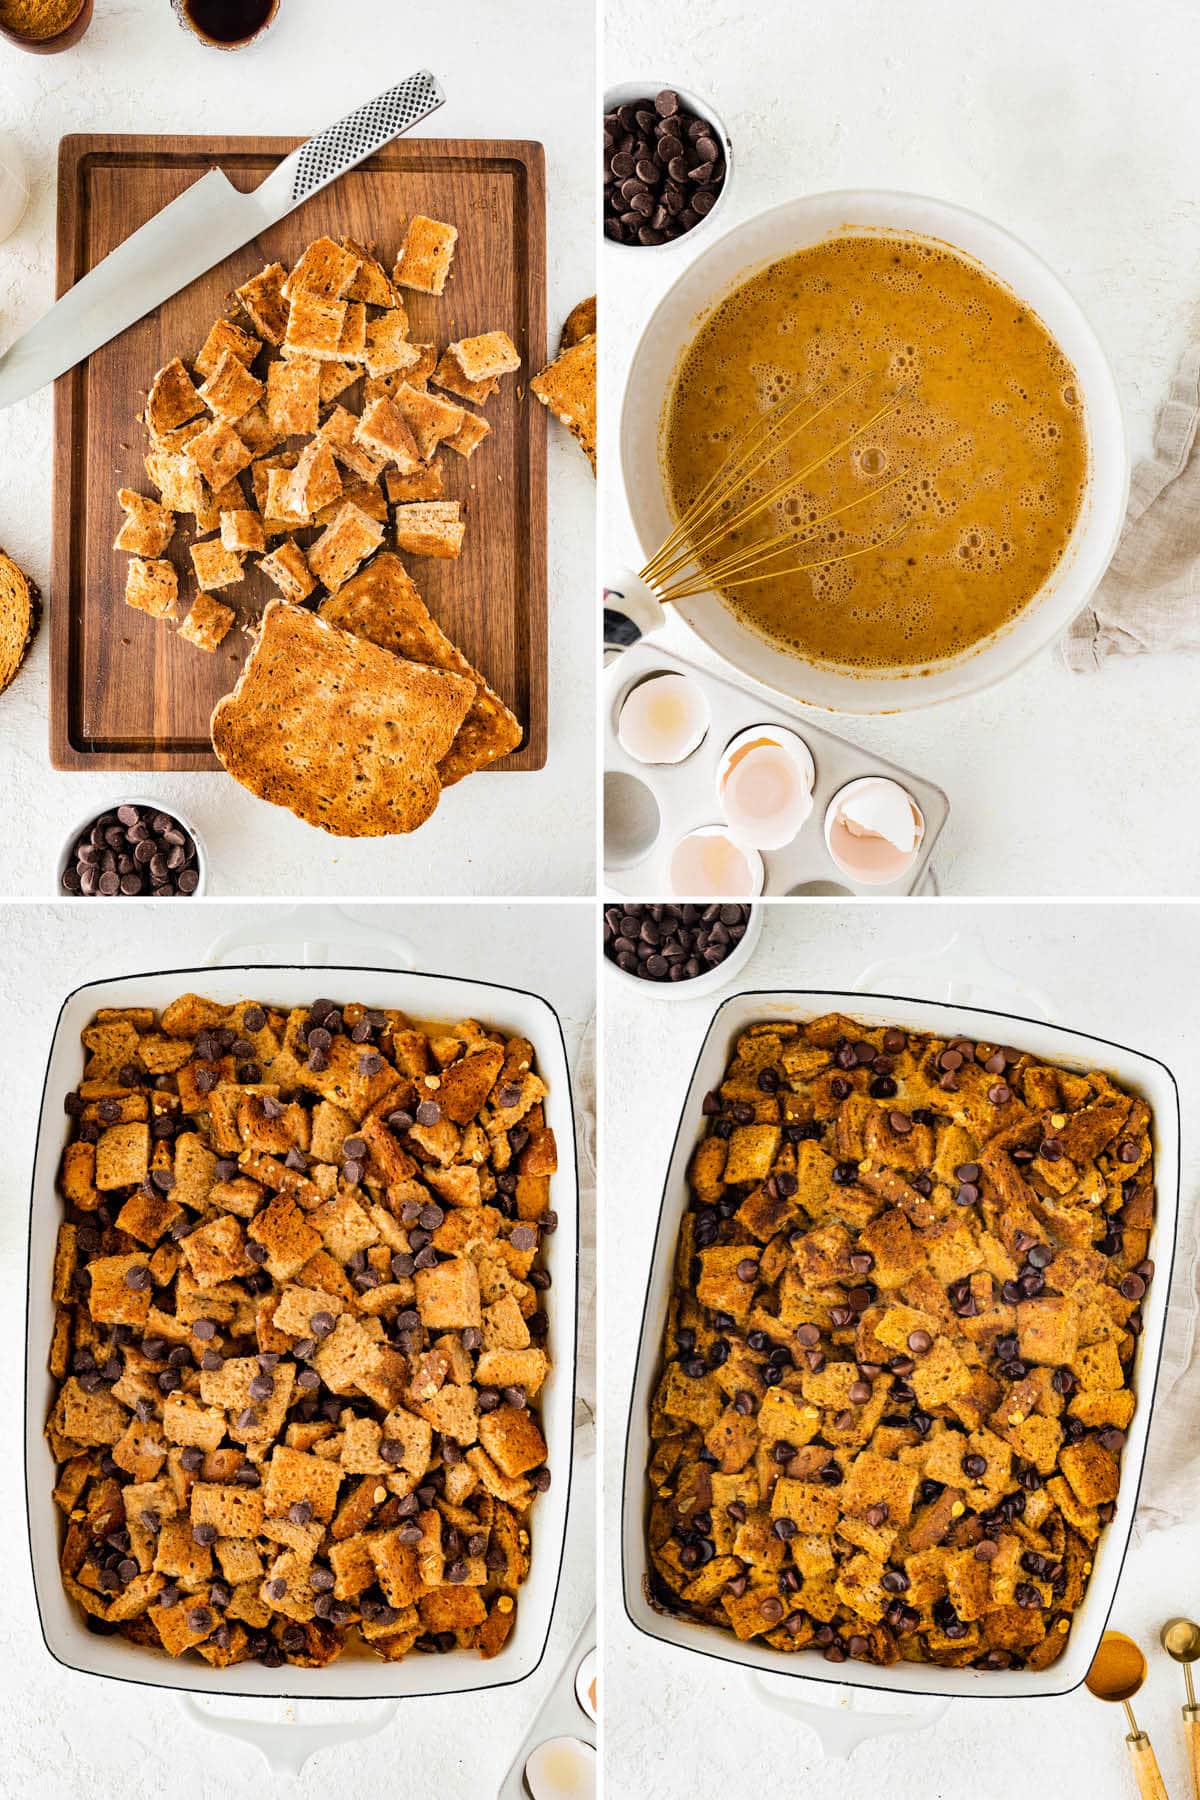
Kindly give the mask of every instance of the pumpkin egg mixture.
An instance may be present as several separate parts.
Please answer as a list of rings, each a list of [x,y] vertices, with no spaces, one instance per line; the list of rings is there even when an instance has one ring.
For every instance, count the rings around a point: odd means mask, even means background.
[[[845,234],[774,262],[741,284],[711,313],[683,358],[664,416],[663,453],[668,490],[676,515],[682,515],[755,421],[794,400],[800,432],[788,428],[727,504],[730,532],[700,554],[701,569],[797,528],[803,532],[765,564],[715,578],[714,587],[743,622],[760,635],[807,660],[865,671],[919,667],[959,656],[1014,619],[1038,593],[1064,554],[1083,503],[1089,450],[1075,370],[1037,316],[983,267],[943,245],[918,238]],[[733,520],[790,474],[796,478],[758,514]]]

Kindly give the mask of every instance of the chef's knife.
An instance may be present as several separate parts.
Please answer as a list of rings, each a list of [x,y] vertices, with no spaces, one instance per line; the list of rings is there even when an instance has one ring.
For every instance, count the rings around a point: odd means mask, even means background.
[[[290,153],[254,191],[239,192],[220,169],[213,168],[137,230],[73,286],[32,329],[0,356],[0,409],[20,401],[66,371],[358,163],[419,123],[444,103],[443,91],[430,72],[421,71],[376,97]]]

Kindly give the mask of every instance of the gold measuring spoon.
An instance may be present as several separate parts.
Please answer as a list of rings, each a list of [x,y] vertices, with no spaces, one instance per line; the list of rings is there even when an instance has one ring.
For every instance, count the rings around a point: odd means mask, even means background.
[[[1171,1658],[1183,1666],[1187,1699],[1182,1714],[1194,1797],[1200,1800],[1200,1709],[1197,1705],[1190,1664],[1200,1659],[1200,1625],[1186,1618],[1178,1617],[1167,1621],[1160,1634],[1161,1645]]]
[[[1123,1703],[1130,1728],[1126,1738],[1141,1800],[1169,1800],[1149,1738],[1138,1727],[1130,1703],[1142,1685],[1146,1674],[1146,1660],[1139,1646],[1126,1635],[1115,1632],[1105,1632],[1085,1679],[1089,1691],[1100,1700]]]

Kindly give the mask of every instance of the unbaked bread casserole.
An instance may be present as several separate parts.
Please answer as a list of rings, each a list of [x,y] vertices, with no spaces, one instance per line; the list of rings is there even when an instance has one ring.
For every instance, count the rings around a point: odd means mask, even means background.
[[[531,1514],[551,1480],[537,1400],[550,1366],[543,1240],[557,1222],[548,1202],[557,1153],[531,1043],[474,1021],[423,1027],[399,1011],[319,999],[286,1012],[250,999],[230,1005],[187,993],[164,1008],[106,1008],[84,1028],[84,1078],[65,1100],[72,1127],[58,1176],[64,1207],[52,1274],[55,1318],[49,1361],[57,1385],[46,1433],[58,1468],[54,1497],[64,1516],[61,1581],[94,1630],[223,1669],[249,1660],[319,1669],[349,1649],[397,1662],[411,1651],[501,1654],[531,1565]]]
[[[694,1153],[652,1417],[647,1530],[654,1604],[782,1651],[821,1650],[828,1661],[921,1662],[995,1670],[1046,1667],[1062,1653],[1118,1493],[1122,1444],[1135,1407],[1132,1373],[1155,1209],[1150,1107],[1104,1074],[1057,1067],[1006,1045],[873,1027],[836,1013],[803,1024],[765,1021],[742,1032],[721,1086],[704,1099],[707,1128]]]

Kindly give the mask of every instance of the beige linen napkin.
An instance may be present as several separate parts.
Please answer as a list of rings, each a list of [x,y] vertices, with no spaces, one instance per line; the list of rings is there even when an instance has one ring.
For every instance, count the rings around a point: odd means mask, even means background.
[[[1136,1517],[1136,1528],[1140,1534],[1195,1519],[1200,1509],[1200,1338],[1197,1331],[1197,1314],[1200,1307],[1200,1229],[1193,1195],[1183,1194],[1174,1269],[1147,1458]]]
[[[1075,672],[1094,672],[1108,656],[1160,651],[1200,650],[1200,458],[1192,455],[1200,412],[1200,343],[1192,345],[1183,357],[1158,420],[1152,457],[1135,466],[1128,509],[1117,551],[1090,605],[1074,619],[1061,648],[1068,667]]]

